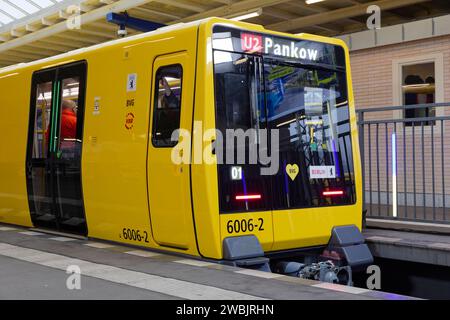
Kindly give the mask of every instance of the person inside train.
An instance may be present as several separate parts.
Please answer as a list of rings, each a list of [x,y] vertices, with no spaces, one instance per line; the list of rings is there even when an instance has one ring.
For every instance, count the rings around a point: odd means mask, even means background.
[[[77,107],[76,103],[72,100],[63,100],[62,106],[61,125],[61,140],[68,139],[76,139],[77,123]]]
[[[159,86],[160,90],[158,96],[158,108],[156,116],[156,120],[158,131],[158,139],[162,141],[166,144],[170,144],[170,142],[173,131],[179,128],[180,116],[180,100],[168,83],[167,79],[164,76],[159,79]]]
[[[165,77],[160,78],[160,87],[164,87],[164,95],[162,96],[161,103],[161,108],[168,108],[175,109],[180,107],[179,104],[179,100],[178,98],[172,90]]]
[[[66,139],[75,139],[77,130],[77,106],[75,102],[71,100],[63,100],[62,104],[61,123],[60,140],[63,141]],[[46,135],[46,141],[49,142],[49,138],[50,128],[47,128]]]

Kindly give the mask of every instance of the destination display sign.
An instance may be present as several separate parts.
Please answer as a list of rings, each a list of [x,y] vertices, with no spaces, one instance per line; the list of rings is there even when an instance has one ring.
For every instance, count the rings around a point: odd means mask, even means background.
[[[256,52],[268,55],[287,57],[297,59],[316,61],[318,57],[318,50],[313,48],[304,48],[304,41],[296,41],[277,38],[249,33],[241,33],[241,47],[242,51],[252,53]]]
[[[300,61],[304,63],[328,65],[334,68],[345,68],[345,53],[343,47],[327,43],[300,39],[292,37],[283,37],[243,30],[218,25],[213,28],[213,49],[231,52],[239,52],[279,58],[286,58],[286,60],[291,60]]]

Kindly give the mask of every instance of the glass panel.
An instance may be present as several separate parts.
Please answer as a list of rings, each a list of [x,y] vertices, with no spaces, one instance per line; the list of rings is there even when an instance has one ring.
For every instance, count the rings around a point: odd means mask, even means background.
[[[30,198],[32,202],[31,211],[33,220],[41,225],[48,226],[54,225],[56,220],[52,208],[52,194],[51,171],[47,163],[49,143],[50,121],[53,100],[52,85],[54,83],[50,82],[38,83],[36,87],[36,93],[33,142],[31,155],[33,163],[31,166],[29,163],[29,175],[32,191]]]
[[[159,85],[155,91],[153,129],[152,142],[155,147],[171,147],[176,145],[178,141],[178,137],[174,137],[174,140],[171,140],[172,134],[176,129],[179,129],[180,123],[181,94],[182,84],[182,69],[181,65],[174,65],[172,66],[162,67],[158,69],[155,83]]]
[[[49,130],[50,114],[52,102],[52,82],[45,82],[37,85],[36,99],[35,110],[35,114],[34,133],[33,140],[32,159],[38,159],[47,158],[48,152],[48,146]]]
[[[219,197],[221,212],[246,211],[262,210],[271,208],[269,195],[270,185],[270,179],[260,175],[261,166],[258,162],[258,153],[256,149],[252,152],[250,146],[261,147],[257,144],[259,135],[253,130],[247,129],[262,129],[266,128],[264,105],[264,86],[261,67],[261,58],[249,55],[226,52],[215,50],[214,57],[216,108],[216,127],[222,134],[223,138],[224,154],[217,154],[221,162],[218,166],[219,184]],[[227,135],[227,129],[233,129],[236,136],[242,132],[241,138]],[[241,199],[250,196],[260,197],[260,199],[246,201]],[[245,157],[238,160],[238,154],[245,151]],[[255,155],[252,163],[250,159],[250,154]]]
[[[60,109],[61,111],[59,145],[59,157],[65,159],[75,159],[80,156],[81,148],[81,139],[78,138],[81,136],[77,131],[78,125],[78,116],[79,84],[79,77],[75,77],[62,80],[62,101]]]
[[[261,164],[249,164],[247,142],[252,142],[246,137],[246,161],[243,165],[236,162],[218,165],[220,211],[225,212],[270,209],[281,209],[350,204],[356,202],[349,108],[347,94],[346,72],[324,68],[306,67],[301,64],[268,58],[263,59],[258,56],[214,50],[214,60],[216,107],[216,123],[225,138],[227,129],[249,129],[266,128],[270,130],[279,130],[279,171],[273,176],[260,176]],[[237,195],[255,195],[254,201],[237,201]],[[231,150],[225,149],[227,154]]]
[[[278,129],[280,136],[280,169],[273,179],[273,208],[310,207],[354,203],[355,197],[352,151],[348,103],[345,73],[318,69],[309,69],[273,61],[266,60],[265,71],[268,118],[268,127],[272,129]],[[342,195],[331,197],[323,195],[328,191],[342,191]],[[298,170],[294,174],[290,174],[289,169],[298,166]]]
[[[72,231],[80,230],[85,224],[82,199],[82,192],[80,180],[81,170],[81,149],[82,145],[81,134],[82,110],[78,110],[80,101],[80,77],[72,77],[61,80],[61,97],[60,114],[59,147],[57,151],[56,172],[56,190],[58,211],[60,214],[60,221],[61,227],[67,230]]]
[[[435,103],[435,66],[434,61],[430,63],[427,63],[403,66],[402,69],[402,88],[404,105],[410,105]],[[413,109],[405,110],[405,118],[418,118],[435,117],[435,108],[419,108]],[[424,125],[431,125],[434,121],[423,122]],[[413,122],[407,122],[406,125],[411,126]],[[415,125],[421,125],[422,122],[415,122]]]

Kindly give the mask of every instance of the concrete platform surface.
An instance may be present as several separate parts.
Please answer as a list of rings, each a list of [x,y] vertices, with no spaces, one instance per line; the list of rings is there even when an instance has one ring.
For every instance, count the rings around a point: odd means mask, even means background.
[[[244,269],[236,268],[174,255],[158,253],[121,245],[45,233],[18,227],[0,224],[0,299],[157,299],[230,300],[259,300],[263,299],[290,300],[311,299],[315,300],[404,299],[408,297],[363,289],[330,284]],[[80,272],[79,282],[73,276]]]
[[[444,266],[450,266],[450,235],[446,235],[423,233],[380,229],[368,228],[363,231],[366,240],[373,255],[377,257],[400,260]]]

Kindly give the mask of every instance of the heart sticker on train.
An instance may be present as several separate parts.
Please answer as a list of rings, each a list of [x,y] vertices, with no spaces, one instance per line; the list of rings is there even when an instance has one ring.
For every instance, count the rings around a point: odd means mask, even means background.
[[[294,165],[288,164],[286,167],[286,173],[288,174],[292,181],[294,181],[297,176],[299,172],[299,168],[297,164],[292,164]]]

